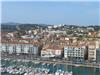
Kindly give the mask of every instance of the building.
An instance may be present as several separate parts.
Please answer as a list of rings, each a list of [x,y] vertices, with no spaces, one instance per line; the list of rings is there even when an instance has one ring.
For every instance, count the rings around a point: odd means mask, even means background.
[[[83,45],[68,45],[64,47],[64,58],[68,60],[77,61],[82,61],[87,60],[88,52],[87,46]]]
[[[100,37],[100,29],[97,34],[97,37]]]
[[[14,53],[21,54],[22,53],[27,54],[31,54],[38,55],[39,51],[39,43],[35,41],[28,42],[27,40],[27,43],[24,39],[24,41],[22,40],[18,41],[20,40],[15,41],[17,40],[9,41],[3,41],[5,40],[1,41],[1,52],[6,52],[10,54]]]
[[[90,41],[88,44],[88,59],[90,62],[95,61],[96,61],[96,42],[94,41]]]
[[[50,34],[66,34],[66,31],[56,30],[57,31],[53,30],[51,31],[45,31],[48,32]]]
[[[47,49],[43,49],[42,51],[41,49],[41,57],[46,58],[51,58],[55,57],[55,56],[52,50],[51,49],[45,50]]]
[[[96,63],[100,63],[100,48],[96,50]]]
[[[96,49],[100,48],[100,40],[95,41],[96,43]]]
[[[44,45],[43,49],[41,51],[41,57],[51,58],[55,57],[60,58],[62,57],[63,49],[58,45],[53,44],[51,45]]]

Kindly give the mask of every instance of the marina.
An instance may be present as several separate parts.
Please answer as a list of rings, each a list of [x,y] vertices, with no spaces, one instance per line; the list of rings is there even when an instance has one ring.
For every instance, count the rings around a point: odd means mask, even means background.
[[[65,69],[61,69],[61,64],[60,66],[58,65],[49,64],[43,63],[39,63],[25,62],[24,60],[24,63],[20,61],[21,62],[17,61],[13,60],[14,61],[6,60],[2,60],[4,64],[1,66],[1,74],[4,75],[7,73],[8,75],[8,73],[14,75],[12,74],[21,75],[72,75],[72,71],[69,72],[64,70]],[[52,68],[54,67],[57,69]],[[21,65],[22,64],[24,65]]]
[[[1,66],[2,64],[1,69],[1,74],[4,75],[90,75],[88,74],[93,75],[98,75],[100,74],[100,70],[99,68],[95,68],[89,67],[91,68],[87,67],[73,66],[62,64],[51,64],[53,63],[49,64],[47,63],[35,62],[34,64],[34,61],[24,61],[18,60],[20,61],[14,60],[1,60]]]

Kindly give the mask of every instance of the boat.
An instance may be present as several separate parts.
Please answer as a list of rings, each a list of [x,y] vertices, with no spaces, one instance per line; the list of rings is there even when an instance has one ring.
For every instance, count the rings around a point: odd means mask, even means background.
[[[2,68],[2,66],[0,70],[2,74],[3,73],[6,73],[7,72],[6,68]]]
[[[77,67],[81,66],[77,64],[78,65],[74,65]]]
[[[55,73],[55,75],[59,75],[61,71],[62,70],[57,70]]]
[[[70,72],[66,71],[63,75],[73,75],[72,71]]]
[[[60,75],[64,75],[64,71],[62,71],[61,70]]]
[[[68,73],[68,75],[72,75],[73,74],[72,71]]]
[[[24,73],[24,75],[28,75],[28,73]]]

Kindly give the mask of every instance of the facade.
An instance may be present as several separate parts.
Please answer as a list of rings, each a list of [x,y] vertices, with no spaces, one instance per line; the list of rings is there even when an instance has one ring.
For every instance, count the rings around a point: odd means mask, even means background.
[[[94,42],[90,42],[88,45],[88,59],[90,62],[95,61],[96,61],[96,43]]]
[[[62,48],[59,47],[61,46],[55,45],[47,45],[46,47],[45,45],[41,51],[41,57],[46,57],[50,58],[55,57],[61,57],[62,56],[62,52],[63,52]]]
[[[100,29],[97,34],[97,37],[100,37]]]
[[[62,31],[58,30],[57,31],[53,30],[55,31],[45,31],[48,32],[50,34],[62,34],[60,33],[65,34],[66,34],[66,31]]]
[[[36,43],[32,43],[18,42],[2,42],[1,45],[1,52],[8,52],[10,54],[15,53],[19,54],[22,53],[28,54],[32,54],[36,55],[39,54],[39,45],[35,44]]]
[[[96,43],[96,49],[100,48],[100,40],[95,41]]]
[[[76,46],[68,45],[64,47],[64,58],[70,60],[74,61],[72,60],[78,60],[82,61],[87,60],[88,53],[87,46]]]
[[[99,63],[100,63],[100,48],[96,50],[96,62]]]
[[[41,50],[41,57],[48,58],[55,57],[55,56],[52,51],[53,50]]]

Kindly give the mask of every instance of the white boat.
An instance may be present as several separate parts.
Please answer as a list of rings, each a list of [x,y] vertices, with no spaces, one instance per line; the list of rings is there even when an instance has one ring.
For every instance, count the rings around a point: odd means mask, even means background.
[[[72,75],[72,71],[68,73],[68,75]]]
[[[24,73],[24,75],[28,75],[28,73]]]
[[[55,72],[55,75],[59,75],[59,72]]]
[[[61,70],[57,70],[55,73],[55,75],[60,75]]]
[[[72,71],[70,72],[66,71],[61,75],[73,75]]]
[[[81,66],[77,64],[78,65],[74,65],[77,67]]]
[[[62,71],[61,70],[60,75],[64,75],[64,71]]]
[[[13,73],[13,70],[10,70],[9,73]]]
[[[65,71],[64,75],[68,75],[68,71]]]

